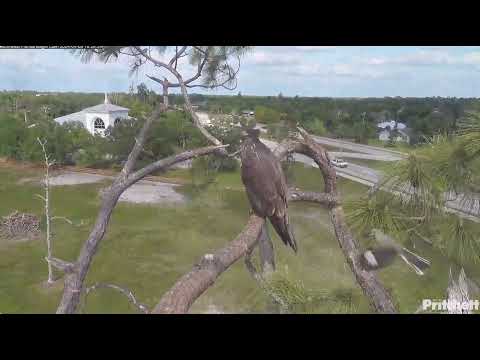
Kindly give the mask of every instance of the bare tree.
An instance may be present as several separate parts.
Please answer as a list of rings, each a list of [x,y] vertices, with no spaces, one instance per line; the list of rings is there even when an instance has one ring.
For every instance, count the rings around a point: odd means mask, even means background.
[[[190,64],[200,64],[198,75],[195,79],[189,79],[186,85],[182,76],[177,69],[178,60],[186,54],[187,47],[177,48],[173,56],[168,63],[155,58],[150,47],[123,47],[101,47],[93,49],[84,49],[76,51],[84,61],[96,56],[106,61],[124,55],[131,57],[133,61],[131,69],[133,73],[148,61],[157,68],[166,71],[176,79],[183,95],[186,109],[190,114],[195,125],[207,140],[214,145],[185,152],[156,161],[134,172],[138,157],[143,150],[149,130],[153,122],[158,120],[168,109],[168,96],[164,99],[164,103],[147,118],[141,130],[122,170],[108,189],[104,194],[101,207],[94,225],[75,262],[71,263],[56,258],[51,263],[66,273],[64,291],[61,301],[57,309],[57,313],[74,313],[79,303],[85,279],[93,257],[107,229],[110,218],[119,198],[124,191],[138,181],[155,171],[168,169],[172,165],[200,156],[215,153],[221,155],[227,155],[226,146],[208,132],[202,125],[192,107],[188,97],[187,86],[195,80],[203,77],[203,85],[207,85],[211,88],[228,85],[235,81],[236,74],[228,64],[229,59],[234,56],[240,57],[244,47],[195,47],[191,47],[191,53]],[[166,47],[157,48],[160,54],[164,53]]]
[[[134,71],[149,61],[156,69],[165,71],[174,78],[176,82],[167,82],[166,77],[160,83],[164,85],[164,103],[146,121],[122,170],[104,196],[95,224],[76,261],[72,263],[58,259],[52,259],[52,264],[66,273],[64,293],[56,313],[74,313],[79,303],[85,280],[91,261],[106,231],[111,214],[121,194],[129,187],[154,171],[167,169],[174,164],[196,157],[210,154],[227,155],[226,147],[203,127],[190,102],[187,89],[196,86],[209,88],[235,86],[239,65],[236,71],[228,62],[231,57],[240,57],[246,47],[176,47],[174,54],[168,63],[154,56],[152,47],[105,47],[79,51],[86,58],[96,55],[105,60],[123,55],[129,56],[133,59],[132,70]],[[336,188],[336,174],[325,150],[322,146],[314,142],[304,130],[300,129],[304,141],[287,142],[276,154],[281,159],[291,152],[298,152],[310,157],[317,163],[323,176],[325,193],[320,194],[297,191],[290,194],[290,201],[313,201],[323,204],[329,209],[336,236],[348,263],[360,286],[377,312],[392,313],[396,311],[390,296],[374,274],[361,268],[359,246],[347,226]],[[265,220],[251,214],[246,227],[234,240],[213,254],[206,254],[190,272],[181,277],[167,293],[159,301],[151,313],[185,313],[199,296],[214,283],[216,279],[236,261],[247,254],[257,243]],[[194,124],[207,140],[214,145],[185,152],[156,161],[139,170],[134,171],[137,159],[143,149],[149,129],[153,121],[157,121],[168,108],[168,91],[169,87],[179,87],[184,98],[186,111],[191,115]],[[197,66],[197,74],[185,81],[177,68],[180,59],[190,54],[190,63]],[[264,243],[263,261],[274,266],[272,249]],[[133,294],[126,290],[121,292],[134,299]],[[196,80],[202,78],[203,82],[195,85]],[[164,53],[164,46],[159,53]]]
[[[46,234],[47,254],[48,274],[48,278],[47,283],[50,284],[55,281],[53,271],[53,267],[51,263],[48,259],[52,258],[52,244],[50,224],[51,224],[50,207],[50,184],[49,171],[51,167],[55,162],[55,160],[51,160],[46,148],[47,141],[45,140],[42,142],[39,137],[37,140],[41,147],[44,155],[45,167],[45,178],[44,182],[45,196],[37,194],[38,197],[44,201],[45,214],[46,224]]]

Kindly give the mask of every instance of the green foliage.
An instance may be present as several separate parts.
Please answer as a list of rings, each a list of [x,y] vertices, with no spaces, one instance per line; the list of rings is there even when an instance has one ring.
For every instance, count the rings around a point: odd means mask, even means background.
[[[399,217],[400,213],[392,202],[392,196],[382,192],[377,192],[374,197],[365,197],[346,202],[345,207],[344,205],[347,215],[347,219],[354,229],[360,233],[367,234],[374,228],[379,229],[386,233],[391,233],[398,234],[403,230],[405,230],[405,226],[401,221]]]
[[[288,269],[284,271],[277,271],[270,276],[263,282],[262,287],[265,294],[271,298],[273,302],[278,304],[282,312],[297,313],[315,313],[319,312],[340,313],[350,313],[355,312],[358,306],[359,296],[351,289],[338,288],[333,290],[311,290],[306,288],[302,281],[295,279],[289,276]]]
[[[317,135],[322,136],[326,135],[327,131],[322,120],[315,118],[311,121],[305,124],[305,128],[311,133]]]
[[[478,264],[480,260],[480,238],[476,232],[477,229],[473,228],[470,221],[465,221],[461,218],[457,217],[453,217],[448,220],[447,232],[444,235],[440,237],[440,242],[439,247],[450,257],[458,261],[462,264],[469,262],[472,262]]]
[[[255,109],[255,118],[257,122],[266,124],[270,124],[278,122],[281,120],[280,113],[277,111],[269,107],[261,106],[256,106]]]
[[[216,115],[214,122],[206,127],[207,130],[224,144],[229,144],[228,151],[231,153],[235,152],[239,149],[241,138],[241,126],[254,126],[254,124],[250,124],[245,121],[247,120],[239,116],[223,115]]]
[[[289,125],[286,121],[282,121],[277,123],[267,125],[267,131],[271,138],[273,138],[275,141],[280,142],[288,137],[292,131],[296,130]]]
[[[0,114],[0,155],[11,158],[20,158],[22,140],[24,137],[27,129],[24,123],[18,117],[13,114]]]
[[[454,215],[448,215],[444,210],[447,200],[454,198],[460,200],[459,204],[465,207],[478,208],[479,202],[477,195],[480,188],[480,159],[474,145],[472,150],[471,143],[475,144],[476,133],[475,118],[467,124],[459,123],[459,136],[447,135],[436,135],[428,139],[425,145],[418,147],[404,160],[397,162],[385,169],[386,173],[378,189],[369,196],[345,205],[348,221],[357,229],[365,234],[373,228],[381,229],[385,232],[404,239],[409,238],[432,239],[434,246],[456,261],[462,264],[478,261],[480,254],[480,242],[478,225]],[[394,191],[388,194],[382,190]]]

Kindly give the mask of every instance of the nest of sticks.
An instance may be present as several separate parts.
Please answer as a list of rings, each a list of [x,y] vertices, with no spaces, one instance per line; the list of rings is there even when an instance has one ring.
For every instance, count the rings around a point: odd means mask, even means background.
[[[37,236],[40,232],[40,221],[38,217],[34,214],[22,213],[15,211],[7,216],[2,217],[0,221],[0,236],[8,238],[28,237],[32,237]]]

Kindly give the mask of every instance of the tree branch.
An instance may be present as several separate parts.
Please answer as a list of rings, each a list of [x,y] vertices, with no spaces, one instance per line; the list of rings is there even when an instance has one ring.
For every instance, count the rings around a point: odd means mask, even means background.
[[[211,146],[186,152],[163,159],[149,165],[144,168],[126,176],[120,173],[103,197],[101,208],[99,212],[94,226],[87,240],[83,246],[79,256],[76,262],[77,266],[75,271],[69,274],[65,278],[65,284],[63,296],[60,304],[57,309],[57,313],[74,313],[79,303],[81,290],[92,259],[96,252],[99,244],[105,234],[109,221],[110,217],[117,202],[122,193],[136,182],[154,171],[166,169],[175,164],[197,156],[206,155],[218,150],[219,147]],[[141,142],[137,142],[136,147]],[[220,147],[225,147],[225,144]]]
[[[70,262],[65,261],[54,257],[45,257],[45,260],[54,267],[61,271],[65,272],[66,273],[72,273],[75,269],[75,264]]]
[[[193,109],[189,99],[187,89],[184,83],[183,79],[181,75],[177,70],[165,63],[161,61],[155,59],[149,55],[147,51],[143,51],[140,47],[135,47],[145,58],[149,60],[155,65],[166,69],[176,77],[179,84],[181,88],[182,95],[184,96],[185,105],[186,109],[190,114],[193,120],[194,124],[200,131],[205,138],[209,141],[215,145],[222,145],[222,143],[216,138],[207,131],[200,122],[199,118]],[[219,149],[218,153],[221,155],[226,156],[228,152],[224,149]]]
[[[331,219],[338,242],[351,269],[355,276],[358,283],[369,300],[374,309],[378,312],[385,313],[395,313],[396,310],[390,295],[380,282],[374,272],[370,272],[363,269],[360,263],[362,253],[359,245],[351,233],[346,223],[343,209],[338,203],[330,208]],[[326,150],[319,144],[315,142],[312,138],[305,130],[298,128],[304,140],[302,148],[302,153],[312,158],[317,164],[323,176],[325,184],[325,192],[330,195],[337,196],[336,183],[336,173],[334,168],[331,164]]]
[[[122,294],[126,296],[130,303],[131,303],[140,311],[145,314],[149,313],[149,310],[146,305],[139,303],[133,293],[133,292],[127,289],[121,287],[117,285],[106,283],[97,283],[85,289],[85,304],[89,294],[94,290],[101,288],[110,288],[116,290]]]
[[[195,266],[190,272],[181,277],[167,293],[161,298],[159,303],[155,307],[152,313],[186,313],[195,300],[214,283],[217,278],[236,261],[246,254],[247,251],[254,246],[257,240],[265,220],[255,215],[251,215],[247,224],[240,234],[233,240],[223,248],[212,254],[208,254],[203,257],[201,262]]]
[[[288,201],[305,201],[318,203],[326,206],[329,208],[335,205],[339,204],[339,200],[337,196],[327,193],[321,193],[315,192],[303,191],[296,189],[290,189],[289,192],[289,196]]]
[[[170,66],[174,66],[175,70],[176,69],[177,61],[180,56],[184,53],[187,48],[187,46],[183,46],[178,52],[178,47],[176,47],[176,52],[174,57],[170,60],[169,65]]]
[[[126,186],[128,187],[132,185],[146,176],[156,171],[162,170],[166,169],[175,164],[180,163],[184,161],[213,153],[219,149],[222,149],[229,146],[228,144],[226,145],[214,146],[210,146],[196,149],[192,150],[188,150],[182,153],[165,158],[152,163],[139,170],[134,173],[130,174],[126,179]]]

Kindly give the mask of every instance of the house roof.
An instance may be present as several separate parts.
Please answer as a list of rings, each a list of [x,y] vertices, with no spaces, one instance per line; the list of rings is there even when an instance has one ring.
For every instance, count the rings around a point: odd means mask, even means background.
[[[388,127],[392,128],[391,129],[395,128],[395,121],[391,120],[391,121],[382,122],[377,124],[377,127],[380,128],[385,129]],[[406,126],[404,123],[398,122],[397,123],[397,128],[398,130],[402,130],[406,128]]]

